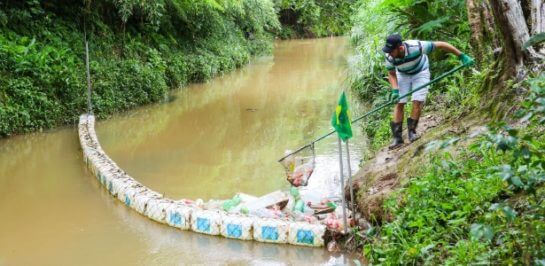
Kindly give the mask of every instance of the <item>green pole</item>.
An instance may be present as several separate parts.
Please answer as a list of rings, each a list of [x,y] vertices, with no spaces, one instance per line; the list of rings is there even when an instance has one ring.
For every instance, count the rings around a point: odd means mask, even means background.
[[[410,95],[432,84],[437,82],[450,75],[456,72],[465,67],[465,65],[460,65],[450,70],[435,78],[429,82],[422,85],[412,90],[405,94],[399,96],[400,99]],[[363,119],[368,117],[384,108],[394,104],[396,102],[388,101],[371,110],[370,111],[355,119],[351,123],[353,124]],[[334,130],[320,137],[308,144],[298,149],[291,153],[286,155],[277,161],[279,162],[288,157],[310,146],[317,142],[318,142],[335,133],[335,130]]]

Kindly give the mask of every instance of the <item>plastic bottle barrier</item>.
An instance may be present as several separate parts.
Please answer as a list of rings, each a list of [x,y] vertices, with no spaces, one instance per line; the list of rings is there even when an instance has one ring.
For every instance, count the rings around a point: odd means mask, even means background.
[[[288,222],[282,220],[266,219],[255,219],[253,225],[254,230],[253,231],[253,235],[254,239],[261,242],[282,243],[288,243],[288,234],[289,226]]]
[[[291,223],[289,229],[288,242],[295,245],[316,246],[324,246],[324,241],[323,236],[325,232],[325,226],[320,224],[311,224],[307,223],[295,222],[296,223]]]
[[[220,235],[221,216],[219,211],[205,210],[195,210],[191,216],[191,229],[196,232],[213,235]]]
[[[169,206],[166,210],[166,221],[168,225],[185,230],[189,230],[191,227],[191,215],[193,211],[193,208],[189,207],[181,203],[175,202]]]
[[[323,235],[326,233],[324,225],[299,222],[290,222],[278,219],[261,218],[228,213],[222,210],[204,210],[189,203],[168,199],[144,186],[127,174],[115,164],[102,149],[98,141],[94,128],[95,117],[91,115],[81,115],[79,122],[78,132],[83,154],[83,160],[91,172],[108,192],[128,207],[153,220],[184,230],[191,230],[196,232],[213,235],[220,235],[229,238],[275,243],[288,243],[296,245],[302,245],[319,247],[324,245]]]
[[[145,215],[145,213],[148,203],[149,202],[154,199],[160,199],[161,195],[157,193],[150,190],[146,190],[146,191],[139,193],[134,196],[134,202],[133,209],[134,209],[139,213]]]
[[[230,214],[224,214],[221,218],[222,223],[221,224],[221,235],[228,238],[232,238],[244,240],[253,240],[252,231],[253,223],[253,219],[249,217],[242,216]]]
[[[174,203],[172,200],[166,199],[156,199],[154,198],[148,202],[145,212],[145,215],[151,219],[161,223],[167,223],[166,220],[166,216],[167,214],[166,210]]]

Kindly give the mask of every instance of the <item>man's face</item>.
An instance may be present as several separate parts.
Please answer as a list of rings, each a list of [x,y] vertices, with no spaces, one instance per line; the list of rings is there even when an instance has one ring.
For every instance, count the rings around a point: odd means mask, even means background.
[[[403,45],[398,46],[397,48],[393,49],[391,53],[389,54],[394,58],[403,58],[404,56]]]

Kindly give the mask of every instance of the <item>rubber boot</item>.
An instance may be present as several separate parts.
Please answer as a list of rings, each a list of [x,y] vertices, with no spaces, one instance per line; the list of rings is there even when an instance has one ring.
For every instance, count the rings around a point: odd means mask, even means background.
[[[396,149],[402,146],[404,143],[402,135],[402,128],[403,122],[395,123],[396,122],[391,122],[391,129],[393,138],[393,142],[392,143],[389,147],[390,150]]]
[[[416,129],[418,124],[418,120],[415,120],[409,117],[407,119],[408,137],[410,142],[413,142],[420,138],[419,137],[416,133]]]

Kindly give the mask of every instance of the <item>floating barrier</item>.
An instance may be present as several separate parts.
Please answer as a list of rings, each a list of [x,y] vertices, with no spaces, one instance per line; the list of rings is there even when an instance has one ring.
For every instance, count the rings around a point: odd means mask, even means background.
[[[166,211],[166,221],[168,225],[184,230],[189,230],[191,227],[191,216],[193,209],[181,203],[175,202],[169,206]]]
[[[317,246],[324,246],[324,240],[322,236],[324,235],[326,228],[324,225],[318,224],[311,224],[307,223],[295,222],[296,223],[291,223],[289,228],[288,243],[296,245]]]
[[[143,215],[146,215],[146,210],[149,202],[150,202],[155,199],[161,199],[162,197],[160,194],[155,192],[148,189],[147,190],[137,194],[134,197],[134,202],[133,209],[134,209],[139,213]]]
[[[145,211],[145,215],[149,218],[158,222],[163,223],[167,223],[166,218],[167,214],[167,210],[170,206],[170,205],[174,203],[173,200],[161,198],[157,199],[158,198],[154,198],[147,203],[147,206]]]
[[[253,218],[229,214],[221,217],[222,222],[221,227],[221,235],[225,237],[230,238],[245,240],[252,240],[253,238],[252,232],[253,224]]]
[[[288,234],[289,226],[288,222],[282,220],[270,219],[255,219],[253,225],[253,235],[254,239],[261,242],[278,243],[288,243]]]
[[[210,210],[195,210],[191,216],[191,229],[196,232],[212,235],[220,235],[220,227],[222,222],[221,217],[220,211]]]
[[[229,238],[274,243],[283,243],[319,247],[324,245],[325,226],[319,223],[297,222],[288,220],[284,217],[272,218],[263,218],[252,214],[265,211],[264,206],[286,199],[286,195],[277,191],[259,198],[243,194],[238,195],[243,203],[231,209],[231,213],[226,212],[221,208],[213,209],[215,205],[222,205],[220,200],[215,204],[204,204],[186,200],[177,201],[166,198],[161,194],[151,190],[140,183],[119,168],[112,159],[108,157],[99,144],[94,128],[95,118],[91,115],[81,115],[79,122],[78,133],[84,161],[90,171],[110,194],[128,207],[153,220],[183,230],[191,230],[195,232],[213,235],[219,235]],[[232,213],[240,211],[241,206],[248,210],[250,214]],[[271,211],[271,215],[275,213]]]

